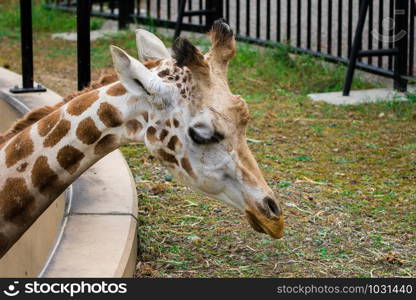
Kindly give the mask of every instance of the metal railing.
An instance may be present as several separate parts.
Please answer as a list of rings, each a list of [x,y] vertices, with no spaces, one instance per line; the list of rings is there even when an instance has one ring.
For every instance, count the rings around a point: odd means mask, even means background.
[[[178,15],[179,0],[90,0],[92,3],[91,16],[96,16],[119,21],[119,28],[122,29],[126,27],[128,23],[135,22],[170,28],[175,28]],[[184,19],[183,29],[188,31],[205,32],[209,24],[208,23],[205,16],[191,16]],[[76,12],[77,1],[71,0],[46,0],[45,7],[70,12]],[[210,0],[196,0],[194,1],[188,1],[187,6],[188,10],[203,10],[210,2]]]
[[[20,16],[21,46],[22,74],[22,87],[15,86],[9,90],[13,93],[45,92],[47,89],[38,84],[35,88],[33,78],[34,73],[33,58],[33,41],[32,18],[32,4],[31,0],[20,0]],[[74,11],[77,13],[77,53],[78,75],[78,89],[81,90],[89,85],[91,76],[90,68],[90,22],[91,0],[84,0],[75,3]],[[67,1],[69,5],[71,1]]]
[[[224,17],[235,30],[238,39],[247,42],[270,46],[281,44],[288,45],[293,52],[310,54],[334,62],[348,64],[358,21],[361,0],[223,0],[223,8],[214,17]],[[395,79],[395,87],[404,87],[408,80],[415,80],[415,59],[414,55],[415,41],[415,0],[371,0],[362,33],[361,47],[363,51],[370,50],[380,50],[378,55],[358,56],[356,67],[372,73]],[[129,22],[137,22],[175,29],[180,0],[85,0],[91,3],[90,15],[118,20],[119,28],[125,28]],[[182,29],[190,31],[205,32],[211,24],[206,16],[185,16]],[[46,0],[45,7],[76,12],[77,0]],[[211,0],[187,0],[187,10],[201,10],[206,8]],[[399,55],[386,55],[382,50],[398,48]],[[394,62],[398,56],[399,66]],[[403,6],[406,10],[403,18]]]
[[[33,79],[34,72],[33,65],[33,49],[32,26],[32,9],[31,0],[20,0],[20,13],[21,49],[22,73],[22,87],[15,86],[15,87],[10,89],[10,92],[15,93],[40,92],[44,92],[47,90],[40,85],[35,87]]]
[[[223,16],[235,30],[239,40],[263,45],[284,44],[289,45],[292,51],[317,56],[333,62],[348,64],[358,19],[361,0],[223,0]],[[362,48],[368,50],[394,49],[398,44],[407,45],[405,49],[401,48],[398,57],[401,63],[399,67],[400,75],[395,69],[394,56],[386,55],[359,57],[357,63],[357,67],[366,71],[398,80],[405,80],[414,79],[415,66],[414,50],[415,42],[415,5],[414,0],[372,0],[368,10],[368,15],[362,32]],[[180,0],[131,0],[115,1],[94,0],[92,15],[116,19],[123,25],[133,21],[174,28],[176,23],[179,4]],[[183,29],[191,31],[206,31],[208,25],[204,16],[190,16],[185,18]],[[48,0],[48,6],[66,10],[77,2],[65,0]],[[209,0],[187,0],[187,10],[204,9]],[[402,8],[403,2],[408,2],[407,20],[400,18],[402,10],[398,8],[398,2]],[[130,6],[123,10],[119,5],[126,6],[126,2]],[[407,43],[402,43],[405,38]]]
[[[351,53],[355,30],[358,22],[360,5],[361,1],[356,0],[224,0],[225,17],[232,27],[236,29],[237,36],[241,40],[261,44],[280,43],[289,45],[293,51],[318,56],[333,62],[348,64]],[[399,58],[404,69],[400,70],[399,77],[405,80],[411,79],[414,75],[415,67],[414,63],[415,27],[414,21],[415,7],[414,0],[372,0],[369,7],[368,14],[362,33],[362,48],[366,50],[393,49],[405,39],[408,45],[406,49],[400,48]],[[394,56],[377,56],[359,57],[356,67],[375,74],[398,79],[395,73]],[[398,4],[403,8],[403,2],[408,2],[407,20],[400,18],[404,12],[397,8]]]

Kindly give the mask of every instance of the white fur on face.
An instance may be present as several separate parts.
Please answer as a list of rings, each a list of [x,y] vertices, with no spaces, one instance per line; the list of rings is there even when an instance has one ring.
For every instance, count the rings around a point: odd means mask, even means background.
[[[191,114],[189,102],[180,101],[171,93],[171,106],[159,109],[150,102],[137,100],[130,108],[130,115],[134,115],[144,126],[143,130],[135,137],[139,141],[144,141],[150,153],[157,157],[160,149],[174,156],[179,164],[174,164],[164,161],[160,161],[168,168],[178,181],[209,197],[222,201],[241,210],[245,207],[244,195],[251,192],[247,191],[237,171],[238,157],[235,151],[227,151],[226,144],[236,144],[238,139],[230,133],[224,142],[206,145],[198,145],[193,142],[187,133],[190,126],[195,126],[201,136],[208,139],[214,133],[214,113],[208,108],[203,108],[197,113]],[[169,132],[163,141],[150,141],[145,132],[151,127],[155,128],[155,135],[158,139],[163,129]],[[167,148],[167,143],[174,135],[180,140],[182,147],[173,152]],[[180,162],[183,157],[188,158],[195,177],[189,175],[182,167]],[[154,69],[151,73],[156,73],[167,68],[175,69],[170,61],[163,61],[159,67]],[[147,110],[149,118],[146,123],[140,113]],[[175,118],[181,124],[176,128],[172,123]],[[171,127],[166,127],[166,120],[170,120]]]
[[[246,206],[245,199],[256,197],[260,198],[264,197],[264,192],[257,192],[251,188],[247,188],[243,180],[241,172],[237,166],[241,165],[238,154],[227,149],[227,145],[232,144],[231,149],[236,148],[239,142],[234,132],[236,125],[225,121],[221,121],[222,115],[214,115],[214,106],[221,110],[221,98],[229,96],[227,90],[210,91],[208,95],[214,99],[201,99],[197,101],[206,101],[211,106],[200,105],[199,111],[195,112],[191,103],[199,105],[190,93],[195,85],[189,77],[187,81],[181,79],[190,72],[182,68],[178,68],[173,60],[166,53],[154,36],[138,32],[138,38],[146,40],[138,49],[143,60],[151,54],[145,52],[143,45],[156,45],[157,50],[147,49],[158,57],[165,57],[156,68],[149,70],[145,68],[143,64],[131,57],[119,48],[113,47],[112,51],[114,63],[122,83],[133,97],[138,97],[142,100],[132,101],[127,114],[138,120],[143,126],[142,130],[135,135],[129,136],[130,140],[144,141],[149,151],[167,167],[179,181],[210,197],[221,200],[241,210]],[[188,131],[191,126],[202,139],[210,139],[218,130],[227,135],[224,141],[214,143],[199,145],[190,138]],[[175,138],[181,146],[173,147],[167,144]],[[148,120],[143,120],[142,111],[147,111]],[[168,76],[157,76],[162,71],[167,72]],[[186,88],[188,92],[185,96],[180,92]],[[177,122],[179,126],[173,126],[173,120]],[[168,120],[172,126],[165,125]],[[162,134],[164,138],[160,141]]]

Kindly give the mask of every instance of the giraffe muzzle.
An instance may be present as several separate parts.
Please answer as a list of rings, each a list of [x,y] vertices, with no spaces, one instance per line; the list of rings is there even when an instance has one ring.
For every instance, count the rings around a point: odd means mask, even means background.
[[[249,223],[255,231],[267,234],[273,238],[278,239],[283,236],[284,224],[284,217],[281,210],[274,200],[269,197],[265,197],[261,204],[256,204],[254,207],[250,205],[245,211]]]

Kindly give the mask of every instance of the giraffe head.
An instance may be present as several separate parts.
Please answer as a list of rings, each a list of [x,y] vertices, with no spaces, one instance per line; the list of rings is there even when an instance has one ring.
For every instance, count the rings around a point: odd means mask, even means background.
[[[209,35],[212,45],[209,51],[204,55],[186,39],[179,39],[174,43],[172,56],[161,41],[151,33],[139,29],[136,33],[140,61],[146,62],[147,68],[140,62],[113,45],[111,49],[115,68],[122,84],[131,95],[129,101],[135,115],[127,124],[126,139],[134,141],[144,140],[148,150],[164,164],[180,182],[212,198],[218,199],[232,205],[246,213],[249,222],[255,230],[277,238],[282,236],[284,223],[281,207],[273,192],[268,186],[247,144],[245,132],[249,118],[249,111],[246,103],[239,95],[235,95],[230,91],[227,80],[228,61],[236,54],[236,42],[232,31],[228,25],[222,21],[216,21]],[[146,97],[149,108],[144,110],[139,97]]]

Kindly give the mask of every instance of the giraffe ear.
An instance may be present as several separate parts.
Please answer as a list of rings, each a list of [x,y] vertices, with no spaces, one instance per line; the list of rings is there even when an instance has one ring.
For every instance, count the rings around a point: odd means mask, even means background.
[[[110,47],[114,66],[120,80],[123,85],[131,94],[139,96],[147,96],[153,104],[160,105],[167,105],[175,95],[179,97],[177,89],[171,84],[163,82],[160,77],[150,71],[140,62],[129,55],[121,49],[115,46]]]
[[[162,59],[167,59],[172,58],[168,50],[163,43],[157,36],[152,33],[142,29],[135,30],[136,36],[136,41],[138,53],[139,60],[143,62],[148,61]]]

